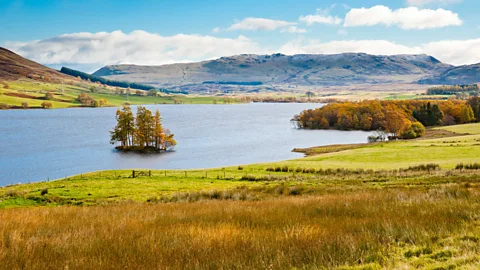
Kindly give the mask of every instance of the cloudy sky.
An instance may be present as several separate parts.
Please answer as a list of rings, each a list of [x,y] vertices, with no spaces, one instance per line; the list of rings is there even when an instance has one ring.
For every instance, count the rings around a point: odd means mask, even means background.
[[[131,64],[154,65],[205,60],[244,53],[266,54],[277,53],[291,54],[308,53],[329,54],[347,52],[363,52],[373,54],[429,54],[444,62],[456,65],[480,63],[480,23],[477,13],[480,8],[480,0],[335,0],[331,1],[317,0],[181,0],[135,0],[0,0],[0,46],[10,49],[26,57],[55,68],[66,66],[90,72],[109,64]]]

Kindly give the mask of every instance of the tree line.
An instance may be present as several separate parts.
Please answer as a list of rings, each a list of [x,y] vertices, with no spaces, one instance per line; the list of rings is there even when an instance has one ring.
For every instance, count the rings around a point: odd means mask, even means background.
[[[130,151],[144,151],[148,150],[161,151],[165,151],[173,148],[177,143],[169,129],[163,127],[160,113],[157,108],[155,115],[149,110],[142,106],[138,106],[136,115],[134,115],[129,105],[125,105],[122,109],[117,109],[116,116],[117,124],[111,132],[111,144],[115,144],[120,143],[120,146],[115,147],[119,150]]]
[[[439,86],[428,88],[426,94],[429,95],[453,95],[464,92],[469,93],[473,96],[479,94],[479,88],[477,84],[472,84],[470,85],[449,85]]]
[[[62,67],[60,71],[61,72],[65,74],[70,75],[75,77],[79,77],[84,80],[89,80],[92,82],[98,82],[102,84],[111,86],[116,87],[131,88],[143,90],[149,90],[154,89],[154,87],[146,85],[135,83],[120,81],[111,80],[100,77],[94,76],[83,72],[68,68],[64,67]]]
[[[480,98],[476,97],[472,97],[467,101],[438,101],[434,103],[427,101],[414,100],[398,101],[385,101],[371,100],[356,102],[330,103],[321,108],[310,110],[305,110],[293,118],[300,128],[315,129],[361,130],[369,131],[376,130],[382,130],[393,135],[395,137],[409,139],[422,136],[424,132],[424,126],[431,126],[461,124],[474,122],[480,120]]]

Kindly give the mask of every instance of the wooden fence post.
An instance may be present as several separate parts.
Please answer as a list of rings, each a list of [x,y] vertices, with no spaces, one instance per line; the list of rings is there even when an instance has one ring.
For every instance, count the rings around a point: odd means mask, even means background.
[[[135,178],[135,170],[132,170],[132,178]]]

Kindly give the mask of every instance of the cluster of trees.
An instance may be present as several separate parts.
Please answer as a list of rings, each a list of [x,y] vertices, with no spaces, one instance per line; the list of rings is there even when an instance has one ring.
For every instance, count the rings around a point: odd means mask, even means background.
[[[92,97],[85,93],[81,93],[77,96],[76,101],[80,102],[83,106],[94,107],[102,107],[108,104],[107,100],[103,99],[96,100]]]
[[[479,88],[477,84],[472,84],[470,85],[448,85],[433,87],[427,89],[427,95],[455,95],[461,93],[468,93],[473,96],[479,94],[480,92]]]
[[[154,114],[149,110],[139,105],[135,117],[129,105],[125,105],[122,109],[117,110],[116,116],[117,124],[111,132],[111,144],[121,143],[116,149],[127,151],[130,150],[142,151],[146,150],[165,151],[174,147],[177,143],[174,138],[174,135],[167,129],[162,126],[162,120],[158,109]]]
[[[111,86],[116,87],[121,87],[125,88],[130,87],[135,89],[148,90],[153,89],[154,87],[146,85],[135,83],[126,82],[120,81],[109,80],[104,78],[95,76],[79,71],[64,67],[62,67],[60,71],[62,73],[76,77],[80,77],[80,78],[85,80],[89,80],[92,82],[98,82],[102,84]]]
[[[320,108],[312,110],[306,110],[302,112],[294,118],[300,128],[319,129],[362,130],[368,131],[377,130],[382,130],[393,135],[395,137],[407,139],[419,137],[424,134],[424,126],[446,125],[468,123],[480,120],[479,116],[480,110],[480,99],[475,97],[466,101],[438,101],[435,105],[428,101],[413,100],[403,101],[380,101],[376,100],[357,102],[332,103]]]

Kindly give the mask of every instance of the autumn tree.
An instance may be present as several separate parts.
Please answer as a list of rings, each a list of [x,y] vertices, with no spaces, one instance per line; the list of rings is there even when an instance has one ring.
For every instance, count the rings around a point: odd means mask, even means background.
[[[165,139],[164,129],[163,129],[161,116],[159,111],[157,108],[154,118],[154,129],[153,133],[154,139],[154,146],[157,148],[161,148]]]
[[[121,148],[125,150],[129,147],[133,146],[133,137],[135,130],[134,116],[129,106],[123,106],[122,110],[118,109],[116,113],[117,124],[111,132],[110,130],[111,136],[111,143],[114,144],[117,142],[121,142]]]
[[[471,97],[468,101],[469,104],[473,111],[476,122],[480,122],[480,97]]]
[[[151,111],[142,106],[138,106],[137,111],[135,123],[135,144],[142,149],[145,147],[149,147],[153,140],[154,130],[154,119]]]
[[[404,113],[398,110],[393,108],[389,108],[386,113],[385,115],[385,119],[386,123],[385,130],[390,133],[397,137],[402,133],[409,127],[411,126],[411,121],[406,118]]]

